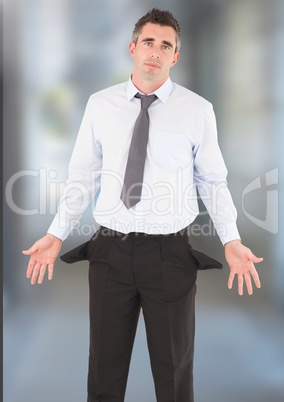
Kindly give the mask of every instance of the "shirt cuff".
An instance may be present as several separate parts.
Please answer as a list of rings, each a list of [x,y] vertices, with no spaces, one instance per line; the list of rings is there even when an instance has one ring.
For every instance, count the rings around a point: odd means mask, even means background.
[[[237,226],[235,222],[231,223],[230,223],[223,225],[221,226],[223,227],[216,228],[217,232],[222,243],[224,245],[229,242],[235,240],[241,240],[241,239]]]
[[[47,229],[47,233],[51,234],[57,237],[63,241],[67,238],[70,233],[72,229],[72,225],[67,223],[65,225],[64,223],[60,221],[58,213],[54,218],[48,230]]]

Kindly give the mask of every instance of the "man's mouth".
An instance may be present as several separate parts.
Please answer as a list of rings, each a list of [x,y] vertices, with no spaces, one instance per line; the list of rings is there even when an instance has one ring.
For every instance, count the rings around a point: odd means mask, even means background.
[[[148,67],[155,69],[159,69],[160,67],[161,66],[157,63],[150,61],[149,62],[145,62],[145,65]]]

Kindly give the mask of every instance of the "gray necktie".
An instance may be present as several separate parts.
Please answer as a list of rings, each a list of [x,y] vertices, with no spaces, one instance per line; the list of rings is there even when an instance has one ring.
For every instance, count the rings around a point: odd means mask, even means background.
[[[127,208],[131,208],[139,202],[141,197],[144,168],[146,156],[147,142],[148,144],[149,120],[148,109],[152,102],[153,102],[157,99],[157,95],[142,95],[138,93],[134,96],[141,99],[141,110],[135,124],[131,142],[129,152],[126,168],[124,179],[124,183],[121,195],[121,199]]]

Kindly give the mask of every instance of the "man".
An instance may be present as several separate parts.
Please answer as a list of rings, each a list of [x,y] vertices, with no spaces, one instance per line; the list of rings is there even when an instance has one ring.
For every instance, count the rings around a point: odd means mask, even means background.
[[[196,185],[225,248],[226,258],[230,268],[228,287],[232,288],[234,277],[238,276],[238,292],[242,296],[244,281],[249,294],[252,294],[252,278],[257,288],[261,285],[254,264],[263,260],[253,255],[241,242],[236,225],[236,211],[226,184],[226,170],[218,145],[214,112],[211,104],[196,94],[172,82],[169,77],[170,69],[178,62],[180,55],[180,27],[170,12],[152,9],[136,23],[129,49],[134,62],[133,72],[128,82],[111,87],[92,95],[89,99],[71,159],[65,193],[60,203],[58,211],[46,235],[23,253],[31,256],[27,272],[32,284],[42,283],[47,266],[49,280],[53,275],[54,264],[63,242],[95,196],[94,217],[101,227],[91,240],[63,256],[64,261],[73,262],[83,259],[89,259],[90,311],[90,350],[88,384],[88,402],[123,402],[130,360],[140,308],[143,312],[156,394],[157,402],[193,402],[194,303],[197,269],[220,268],[220,263],[189,247],[186,229],[198,214]]]

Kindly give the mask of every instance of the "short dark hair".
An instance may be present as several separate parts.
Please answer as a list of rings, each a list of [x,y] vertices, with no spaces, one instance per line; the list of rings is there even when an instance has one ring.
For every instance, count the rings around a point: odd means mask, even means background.
[[[159,8],[154,8],[150,10],[149,9],[148,13],[141,17],[136,23],[133,31],[132,40],[136,45],[138,37],[141,33],[144,26],[148,23],[152,23],[157,24],[163,26],[170,26],[175,30],[176,34],[176,40],[177,44],[176,47],[175,52],[179,51],[181,44],[181,31],[180,26],[177,20],[173,16],[171,12],[158,9]]]

